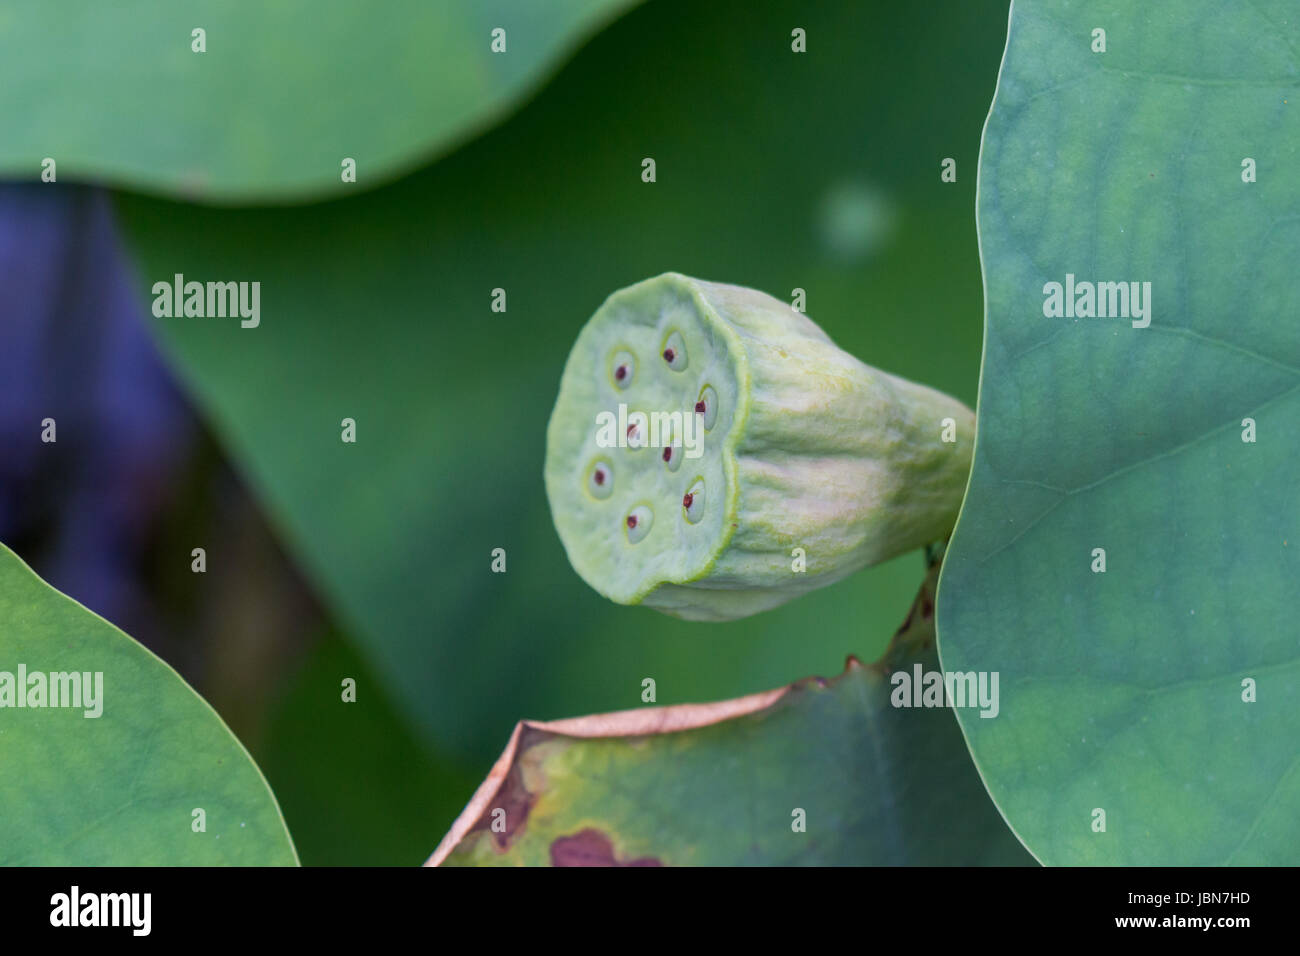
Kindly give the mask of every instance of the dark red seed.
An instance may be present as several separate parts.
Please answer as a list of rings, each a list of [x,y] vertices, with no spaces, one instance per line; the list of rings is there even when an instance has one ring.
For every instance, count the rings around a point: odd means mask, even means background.
[[[662,454],[662,460],[668,463],[671,459],[671,447],[664,447]]]
[[[635,433],[637,429],[637,425],[628,425],[626,433],[629,438]]]
[[[597,485],[603,485],[605,478],[605,473],[601,470],[597,470],[594,474],[594,480]]]
[[[692,506],[693,500],[693,494],[689,493],[686,493],[683,498],[683,508],[688,509]]]
[[[695,412],[703,415],[706,411],[706,404],[703,400],[696,402],[695,408]]]
[[[626,366],[620,364],[615,371],[615,376],[616,380],[621,381],[626,377],[627,371]]]
[[[634,515],[629,515],[626,520],[628,528],[635,528],[637,525],[637,517]]]
[[[671,363],[675,357],[675,353],[673,349],[669,348],[664,350],[663,357],[667,362]]]

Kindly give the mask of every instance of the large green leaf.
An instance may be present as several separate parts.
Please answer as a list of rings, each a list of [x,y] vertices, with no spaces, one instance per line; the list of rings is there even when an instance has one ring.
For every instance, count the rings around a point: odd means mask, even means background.
[[[640,709],[549,723],[523,722],[517,726],[505,753],[430,861],[464,865],[703,865],[1027,864],[1032,862],[988,801],[949,708],[893,707],[895,672],[935,671],[933,608],[937,560],[882,659],[868,667],[851,657],[843,674],[833,679],[810,678],[763,694],[712,704]]]
[[[261,323],[250,330],[231,319],[161,318],[154,323],[167,351],[307,572],[360,641],[402,710],[443,746],[489,763],[521,713],[544,719],[638,705],[644,677],[656,679],[660,704],[733,697],[839,667],[848,652],[873,660],[914,594],[913,560],[886,565],[742,624],[693,625],[601,600],[570,568],[549,517],[542,482],[545,431],[566,357],[580,328],[611,291],[672,269],[761,289],[788,301],[793,288],[806,289],[808,314],[843,348],[872,365],[973,402],[979,351],[979,272],[971,213],[979,127],[991,93],[1004,29],[1002,5],[949,2],[919,25],[901,5],[881,2],[867,15],[859,3],[714,5],[669,0],[636,8],[583,49],[542,95],[508,123],[418,175],[358,198],[289,210],[231,211],[127,197],[119,204],[138,258],[143,290],[180,272],[190,279],[261,281]],[[807,30],[808,53],[790,51],[794,24]],[[941,181],[941,159],[957,159],[958,182]],[[492,574],[492,549],[507,550],[507,573]],[[657,160],[657,182],[642,182],[642,158]],[[340,441],[343,418],[356,420],[356,444]],[[494,288],[507,292],[507,312],[490,311]],[[927,45],[933,55],[920,60],[899,35]],[[845,18],[871,23],[870,32],[847,34]]]
[[[44,583],[13,553],[0,544],[0,673],[0,722],[0,865],[295,865],[297,857],[273,795],[255,764],[215,713],[170,667],[115,627]],[[36,673],[86,674],[85,687],[99,687],[94,707],[54,707],[51,679],[35,680]],[[16,693],[20,665],[28,672],[27,702],[44,701],[44,707],[16,707],[4,688]],[[196,808],[204,811],[204,830],[197,832]],[[40,684],[48,685],[40,698],[33,696]]]
[[[1294,304],[1300,300],[1300,126],[1300,20],[1293,2],[1072,2],[1016,2],[999,87],[983,140],[978,216],[987,295],[986,338],[974,473],[940,588],[940,642],[944,667],[1001,672],[1001,716],[991,721],[959,716],[990,793],[1032,852],[1047,863],[1230,864],[1300,863],[1300,656],[1293,604],[1300,568],[1295,426],[1300,417],[1300,343]],[[1149,280],[1150,327],[1134,327],[1132,318],[1045,318],[1045,282]],[[1107,52],[1092,53],[1092,29],[1105,28]],[[1245,157],[1257,163],[1258,182],[1243,182]],[[1245,442],[1243,419],[1254,419],[1258,441]],[[1256,683],[1257,701],[1245,702],[1247,679]],[[1105,831],[1094,830],[1095,810],[1105,811]]]
[[[297,198],[370,187],[456,144],[501,118],[569,47],[637,0],[399,0],[375,5],[343,0],[191,0],[182,4],[160,0],[62,0],[58,3],[23,2],[0,9],[0,116],[4,116],[4,136],[0,138],[0,172],[36,179],[47,156],[56,160],[59,177],[105,179],[149,191],[219,202]],[[356,160],[356,185],[342,183],[342,159]],[[492,30],[505,29],[505,52],[492,52]],[[204,29],[206,52],[194,52],[192,30]]]

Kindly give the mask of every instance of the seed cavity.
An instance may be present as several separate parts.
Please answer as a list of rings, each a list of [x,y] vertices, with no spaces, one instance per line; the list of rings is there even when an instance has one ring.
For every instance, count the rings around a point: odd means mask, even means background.
[[[640,505],[635,507],[629,512],[624,521],[628,542],[635,544],[644,539],[649,532],[653,523],[653,513],[650,508],[644,505]]]
[[[663,428],[662,437],[663,445],[661,453],[661,459],[670,472],[676,472],[680,466],[682,457],[682,446],[674,441],[675,431],[670,423]]]
[[[697,478],[689,487],[682,500],[682,506],[687,521],[692,524],[698,523],[704,515],[705,503],[705,486],[702,478]]]
[[[635,358],[630,351],[620,350],[613,355],[610,372],[611,379],[616,388],[624,390],[631,385],[635,375]]]
[[[679,372],[687,369],[688,361],[684,340],[680,332],[672,331],[665,339],[661,352],[662,357],[671,370]]]
[[[701,390],[694,408],[695,412],[703,416],[703,423],[706,430],[711,430],[716,421],[718,412],[718,401],[717,394],[712,386],[706,385]]]
[[[609,463],[603,460],[596,460],[589,468],[587,478],[587,489],[592,496],[599,499],[608,498],[613,492],[613,476],[612,469]]]

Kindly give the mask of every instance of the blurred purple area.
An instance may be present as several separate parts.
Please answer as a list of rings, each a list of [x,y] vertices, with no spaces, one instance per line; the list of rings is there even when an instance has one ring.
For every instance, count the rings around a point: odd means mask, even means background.
[[[191,451],[195,423],[159,354],[146,323],[146,302],[134,292],[129,263],[115,230],[110,199],[103,190],[59,184],[0,184],[0,538],[50,583],[150,645],[156,644],[159,626],[139,575],[151,529]],[[42,442],[43,419],[55,419],[56,442]]]

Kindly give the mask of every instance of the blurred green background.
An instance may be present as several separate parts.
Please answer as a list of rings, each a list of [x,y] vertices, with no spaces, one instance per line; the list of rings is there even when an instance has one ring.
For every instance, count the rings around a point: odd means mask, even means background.
[[[514,722],[641,706],[641,679],[655,678],[659,705],[734,696],[841,669],[846,653],[874,659],[905,614],[923,572],[920,555],[909,555],[761,616],[727,624],[691,624],[603,601],[573,573],[550,523],[541,478],[545,426],[570,344],[609,292],[665,270],[754,287],[783,299],[805,289],[808,312],[840,346],[871,364],[975,403],[984,308],[974,222],[976,159],[1005,37],[1006,3],[948,1],[929,4],[648,1],[592,36],[515,114],[445,157],[375,189],[364,177],[338,200],[272,208],[213,208],[119,191],[114,202],[139,296],[140,321],[150,322],[202,428],[152,523],[138,571],[156,611],[151,625],[116,620],[178,667],[245,741],[273,785],[304,864],[417,864],[427,857],[504,745]],[[235,320],[149,318],[148,286],[179,271],[191,278],[262,282],[262,326],[242,331]],[[194,540],[208,546],[210,573],[187,573]],[[357,444],[339,442],[341,418],[357,419]],[[342,678],[357,678],[357,703],[340,703]],[[491,549],[506,548],[508,572],[491,574]],[[13,546],[25,557],[40,554],[38,533]],[[507,290],[508,312],[489,310],[496,287]],[[793,28],[806,30],[807,53],[791,52]],[[655,159],[657,182],[641,181],[642,158]],[[941,161],[955,159],[957,182],[941,181]]]

